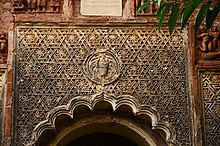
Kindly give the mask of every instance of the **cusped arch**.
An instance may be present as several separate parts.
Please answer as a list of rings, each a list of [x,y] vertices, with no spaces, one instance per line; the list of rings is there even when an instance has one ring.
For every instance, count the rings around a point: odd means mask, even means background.
[[[117,96],[117,97],[109,95],[102,93],[98,93],[98,94],[86,96],[79,96],[75,97],[66,105],[59,106],[54,108],[50,111],[49,111],[45,121],[40,122],[35,128],[34,127],[32,141],[30,145],[34,145],[38,139],[39,139],[43,132],[49,129],[52,130],[56,130],[56,125],[55,127],[57,117],[64,115],[66,115],[72,118],[74,118],[74,112],[76,108],[80,106],[84,106],[88,107],[91,111],[93,111],[97,103],[104,102],[102,101],[107,102],[111,105],[114,112],[120,107],[126,105],[124,106],[129,106],[132,110],[132,111],[135,116],[146,115],[151,118],[151,121],[152,129],[156,129],[161,130],[166,134],[166,142],[170,145],[179,145],[179,144],[175,139],[175,137],[170,128],[168,123],[164,123],[160,122],[160,118],[159,114],[155,108],[149,106],[143,105],[141,105],[139,101],[135,98],[133,96],[127,95]]]

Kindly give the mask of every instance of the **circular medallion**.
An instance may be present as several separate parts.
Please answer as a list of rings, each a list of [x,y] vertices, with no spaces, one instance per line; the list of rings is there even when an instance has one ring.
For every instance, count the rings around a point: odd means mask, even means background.
[[[108,50],[100,50],[97,52],[93,53],[88,56],[84,62],[83,69],[84,74],[86,78],[87,78],[93,82],[103,85],[109,84],[115,81],[120,75],[121,61],[117,55],[117,54],[112,51]]]

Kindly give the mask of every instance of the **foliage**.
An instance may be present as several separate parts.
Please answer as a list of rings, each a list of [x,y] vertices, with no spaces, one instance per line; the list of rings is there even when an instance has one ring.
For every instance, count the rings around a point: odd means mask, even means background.
[[[158,5],[159,10],[158,8],[157,14],[159,22],[158,25],[158,29],[159,31],[161,27],[165,17],[169,17],[168,25],[170,33],[171,35],[175,27],[178,19],[181,23],[181,28],[183,29],[190,17],[196,9],[199,9],[199,13],[196,17],[195,29],[197,31],[204,20],[205,18],[206,26],[206,30],[210,29],[219,13],[220,9],[220,0],[218,0],[214,7],[213,8],[211,7],[215,1],[213,0],[208,0],[207,2],[203,2],[203,0],[171,0],[167,1],[163,0],[155,0],[151,1],[148,1],[141,5],[137,11],[137,13],[141,12],[143,10],[148,7],[152,5]],[[169,13],[171,15],[166,15]]]

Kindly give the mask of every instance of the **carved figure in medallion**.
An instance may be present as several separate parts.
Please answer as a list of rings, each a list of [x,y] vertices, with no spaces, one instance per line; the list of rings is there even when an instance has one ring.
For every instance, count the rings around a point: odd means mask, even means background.
[[[96,53],[90,54],[84,63],[84,75],[90,80],[98,84],[104,85],[109,84],[116,80],[119,76],[120,74],[120,70],[121,62],[119,58],[116,54],[109,50],[103,50]]]
[[[103,78],[107,75],[108,71],[109,62],[105,55],[103,54],[102,54],[100,59],[98,60],[97,65],[100,77]]]

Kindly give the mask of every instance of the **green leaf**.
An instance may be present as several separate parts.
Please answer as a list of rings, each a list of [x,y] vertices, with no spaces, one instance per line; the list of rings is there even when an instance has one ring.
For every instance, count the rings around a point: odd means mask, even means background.
[[[168,24],[170,35],[171,35],[176,25],[176,22],[178,18],[178,13],[179,15],[180,8],[174,8],[172,11],[172,12],[169,19]]]
[[[162,25],[162,23],[165,17],[169,10],[175,3],[176,2],[169,2],[165,7],[162,12],[160,16],[159,17],[158,31],[159,29],[159,32]]]
[[[206,29],[209,30],[213,24],[215,20],[219,13],[220,9],[220,1],[218,0],[218,2],[215,6],[213,10],[211,10],[209,9],[207,13],[206,20]]]
[[[164,3],[160,8],[159,6],[159,9],[157,13],[157,16],[160,17],[161,13],[164,8],[168,3]]]
[[[183,9],[181,16],[182,14],[182,19],[181,17],[182,20],[186,18],[187,13],[189,10],[191,5],[190,2],[188,2]]]
[[[211,6],[211,3],[206,3],[208,4],[203,5],[199,12],[197,16],[196,21],[195,27],[196,31],[198,30],[205,17],[206,16],[210,6]]]
[[[137,15],[139,13],[146,8],[152,5],[154,3],[150,2],[145,2],[144,4],[140,6],[136,13]]]
[[[188,2],[184,10],[183,11],[182,15],[181,28],[183,29],[185,25],[189,18],[197,7],[199,6],[202,1],[203,0],[195,0],[192,2],[193,1],[188,1]]]

